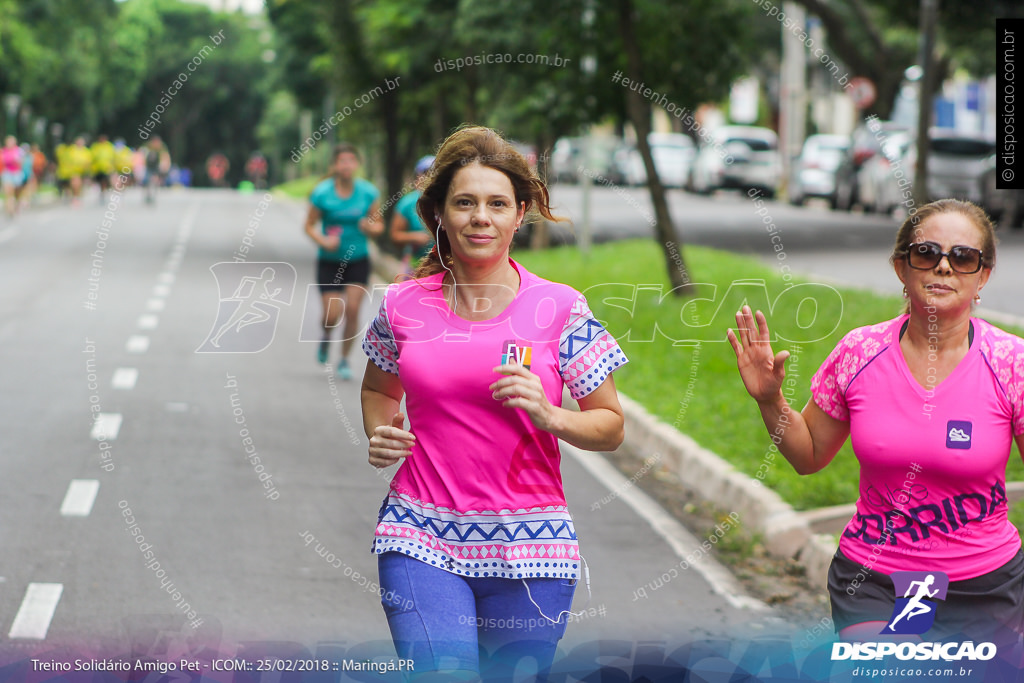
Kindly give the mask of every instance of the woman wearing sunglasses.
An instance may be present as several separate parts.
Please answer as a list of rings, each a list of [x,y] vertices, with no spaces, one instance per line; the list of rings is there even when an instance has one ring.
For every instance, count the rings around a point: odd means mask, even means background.
[[[843,640],[874,641],[920,634],[926,640],[969,638],[1013,643],[1024,619],[1024,557],[1018,532],[1008,520],[1004,477],[1013,439],[1024,453],[1024,341],[971,315],[995,263],[995,234],[984,211],[969,202],[946,199],[927,204],[900,227],[891,260],[907,301],[904,313],[892,320],[853,330],[840,341],[811,380],[812,398],[800,413],[793,410],[780,393],[788,351],[773,352],[765,316],[746,307],[736,315],[739,338],[729,329],[742,381],[757,404],[773,441],[799,474],[811,474],[827,466],[849,436],[861,467],[856,513],[844,530],[828,576],[833,622]],[[899,609],[895,609],[897,597],[909,599]]]

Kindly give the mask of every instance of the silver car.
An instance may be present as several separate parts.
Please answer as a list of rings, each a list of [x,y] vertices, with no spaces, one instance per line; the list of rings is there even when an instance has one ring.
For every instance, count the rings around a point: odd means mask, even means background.
[[[933,128],[929,131],[930,147],[928,159],[928,197],[932,200],[947,198],[965,199],[983,206],[991,202],[985,183],[991,178],[992,158],[996,145],[994,138],[974,133],[963,133],[948,129]],[[917,159],[916,141],[909,137],[905,144],[894,145],[896,152],[885,169],[874,169],[872,180],[875,194],[869,207],[884,212],[902,205],[909,211],[913,204],[910,186],[914,181],[914,170]]]
[[[819,134],[808,137],[803,145],[801,155],[794,161],[788,194],[789,201],[795,205],[802,205],[808,198],[819,198],[827,200],[833,209],[836,205],[836,171],[849,144],[849,140],[847,136]]]
[[[744,190],[759,189],[769,198],[775,195],[781,174],[781,164],[778,151],[778,137],[772,130],[763,127],[730,125],[718,128],[711,133],[711,140],[702,144],[694,163],[688,188],[699,193],[709,193],[717,189],[732,188]]]
[[[651,133],[648,137],[652,158],[660,180],[665,187],[674,188],[682,188],[685,184],[696,153],[695,146],[691,138],[685,134],[671,133]],[[634,186],[646,185],[647,175],[639,150],[634,146],[630,145],[621,147],[616,153],[613,162],[616,166],[616,177],[622,184]]]

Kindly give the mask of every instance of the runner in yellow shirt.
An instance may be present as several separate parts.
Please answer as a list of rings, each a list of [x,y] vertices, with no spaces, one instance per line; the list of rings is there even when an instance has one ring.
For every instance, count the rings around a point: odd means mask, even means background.
[[[92,155],[88,147],[86,147],[84,137],[79,136],[68,152],[70,165],[72,174],[70,178],[73,205],[78,205],[81,197],[83,182],[83,178],[88,177],[91,171],[92,163]]]
[[[90,148],[92,157],[91,166],[92,176],[99,186],[100,190],[100,203],[104,202],[104,195],[111,185],[111,176],[114,172],[115,162],[115,147],[104,133],[100,135]]]
[[[56,172],[55,171],[58,193],[59,197],[63,198],[68,192],[70,188],[73,171],[70,158],[70,152],[71,146],[65,143],[60,143],[55,146]]]

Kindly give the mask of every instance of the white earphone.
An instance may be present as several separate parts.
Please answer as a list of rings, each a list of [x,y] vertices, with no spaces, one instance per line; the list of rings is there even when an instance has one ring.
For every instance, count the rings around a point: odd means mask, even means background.
[[[438,258],[443,268],[448,271],[452,278],[453,282],[453,297],[452,314],[455,315],[457,310],[457,283],[453,271],[446,265],[443,257],[440,251],[440,239],[437,240],[438,252]],[[435,211],[435,217],[438,227],[438,231],[443,231],[444,227],[441,223],[441,219],[439,214]],[[451,250],[450,242],[449,244],[449,249]]]

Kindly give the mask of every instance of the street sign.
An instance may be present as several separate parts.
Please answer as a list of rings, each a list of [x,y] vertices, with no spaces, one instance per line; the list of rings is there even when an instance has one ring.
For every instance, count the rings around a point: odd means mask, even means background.
[[[855,77],[850,82],[850,86],[849,93],[855,105],[859,109],[865,109],[874,103],[877,94],[876,89],[873,83],[870,79],[863,77]]]

